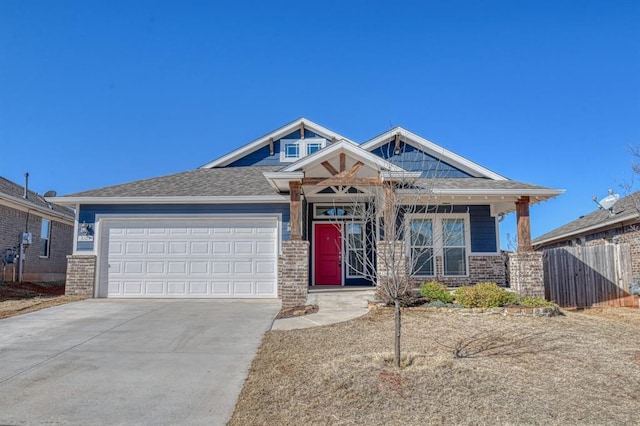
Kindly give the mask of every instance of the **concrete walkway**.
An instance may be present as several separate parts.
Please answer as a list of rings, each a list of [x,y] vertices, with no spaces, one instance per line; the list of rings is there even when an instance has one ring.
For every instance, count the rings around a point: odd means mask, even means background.
[[[271,330],[289,330],[306,328],[331,324],[350,320],[362,316],[368,312],[368,301],[374,300],[375,290],[371,287],[340,287],[336,288],[311,288],[307,300],[307,304],[317,304],[320,310],[316,313],[303,316],[280,319],[275,320]]]

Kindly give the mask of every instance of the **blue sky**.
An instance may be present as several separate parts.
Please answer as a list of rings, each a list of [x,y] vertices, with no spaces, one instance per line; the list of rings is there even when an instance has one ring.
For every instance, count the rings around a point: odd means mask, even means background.
[[[30,171],[30,188],[42,193],[52,188],[63,194],[193,169],[302,115],[354,140],[362,142],[398,124],[511,179],[567,190],[564,195],[532,208],[532,233],[535,237],[595,209],[592,195],[602,196],[632,179],[628,147],[640,145],[640,1],[334,1],[310,2],[288,1],[223,2],[207,1],[0,1],[0,176],[22,184],[24,171]],[[504,248],[508,234],[516,234],[513,214],[502,223],[501,236]]]

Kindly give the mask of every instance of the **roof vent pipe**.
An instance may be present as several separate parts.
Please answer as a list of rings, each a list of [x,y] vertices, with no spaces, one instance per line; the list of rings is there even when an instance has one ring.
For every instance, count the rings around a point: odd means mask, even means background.
[[[24,175],[25,179],[25,183],[23,199],[28,199],[28,185],[29,173],[27,172],[26,171]]]

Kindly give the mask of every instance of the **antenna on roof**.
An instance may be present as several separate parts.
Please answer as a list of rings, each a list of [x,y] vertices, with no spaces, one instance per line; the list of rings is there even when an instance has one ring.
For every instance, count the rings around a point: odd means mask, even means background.
[[[598,201],[597,196],[598,195],[594,195],[593,200],[599,207],[599,209],[605,210],[609,211],[610,216],[614,216],[615,212],[613,208],[620,198],[620,194],[614,194],[612,189],[608,190],[609,195],[603,198],[602,200]]]

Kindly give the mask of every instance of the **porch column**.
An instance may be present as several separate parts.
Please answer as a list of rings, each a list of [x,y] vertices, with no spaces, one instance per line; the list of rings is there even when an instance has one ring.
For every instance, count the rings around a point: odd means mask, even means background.
[[[517,230],[518,248],[518,252],[529,252],[533,251],[531,242],[530,219],[529,207],[530,199],[528,196],[522,196],[516,203]]]
[[[295,181],[289,181],[290,193],[290,240],[302,240],[301,223],[301,204],[300,200],[301,190],[301,182]]]
[[[384,188],[383,213],[384,231],[384,240],[389,241],[393,241],[397,240],[396,231],[396,218],[395,216],[396,194],[394,190],[392,182],[384,181]]]

